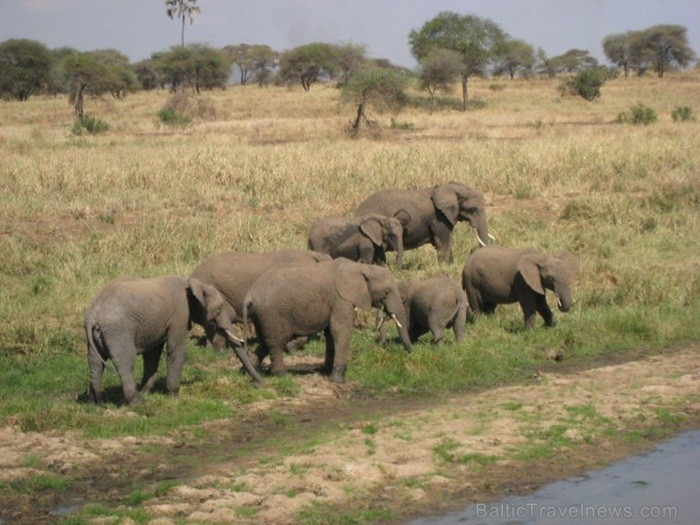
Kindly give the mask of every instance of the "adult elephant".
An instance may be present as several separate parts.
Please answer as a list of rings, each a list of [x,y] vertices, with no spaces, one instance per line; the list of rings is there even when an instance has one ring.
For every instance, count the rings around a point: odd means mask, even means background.
[[[363,216],[373,213],[397,218],[403,226],[403,239],[404,249],[412,249],[428,243],[432,244],[438,252],[439,262],[452,262],[451,237],[453,228],[458,221],[467,221],[475,229],[479,243],[485,246],[489,241],[489,237],[485,207],[485,199],[480,191],[460,183],[451,182],[429,188],[413,190],[389,189],[378,192],[370,196],[358,206],[355,216]]]
[[[203,326],[210,325],[223,337],[235,339],[231,331],[231,319],[222,296],[216,289],[195,279],[178,276],[163,276],[151,278],[120,278],[105,285],[94,298],[87,309],[84,322],[90,372],[89,400],[99,402],[101,395],[101,381],[107,359],[111,359],[120,377],[125,398],[131,404],[140,402],[141,398],[133,376],[133,369],[137,355],[142,355],[144,364],[143,377],[140,392],[149,392],[155,383],[162,350],[167,346],[167,389],[172,396],[179,392],[180,380],[185,358],[186,341],[191,321]],[[237,355],[250,374],[259,382],[263,380],[251,365],[239,344],[234,344]]]
[[[193,270],[191,277],[213,286],[225,297],[233,322],[240,322],[243,314],[243,301],[247,292],[256,280],[265,272],[275,267],[313,265],[323,261],[331,261],[330,256],[309,250],[295,249],[282,249],[267,252],[255,253],[227,252],[213,255],[205,259]],[[207,339],[217,350],[221,351],[226,347],[226,342],[213,326],[204,326]]]
[[[371,214],[366,216],[348,219],[341,217],[327,217],[319,220],[312,225],[309,232],[308,243],[309,249],[328,254],[333,258],[344,257],[361,263],[385,265],[387,260],[385,254],[388,250],[396,252],[396,265],[400,267],[403,255],[403,227],[398,219],[377,214]]]
[[[543,317],[546,326],[553,326],[554,322],[553,315],[546,301],[545,290],[552,290],[557,295],[559,311],[568,312],[573,304],[570,281],[579,270],[579,263],[569,252],[563,251],[554,255],[547,254],[535,248],[513,249],[495,246],[478,248],[468,259],[463,268],[462,284],[467,296],[470,307],[475,315],[482,313],[492,314],[498,304],[519,303],[523,311],[526,329],[534,328],[537,312]]]
[[[274,269],[263,274],[249,290],[244,303],[244,328],[249,317],[255,326],[258,337],[258,347],[250,362],[257,367],[269,353],[272,374],[282,374],[285,370],[283,356],[285,345],[295,337],[308,336],[324,330],[326,349],[324,369],[330,373],[331,382],[343,382],[350,355],[350,346],[355,310],[373,307],[383,308],[397,323],[401,340],[408,352],[412,349],[407,330],[407,321],[396,283],[387,269],[339,258],[329,262],[324,262],[311,266]]]

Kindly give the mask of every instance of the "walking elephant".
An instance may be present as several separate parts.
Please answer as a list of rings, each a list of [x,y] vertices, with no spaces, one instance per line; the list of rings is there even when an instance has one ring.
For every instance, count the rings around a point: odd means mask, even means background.
[[[323,261],[331,261],[330,256],[309,250],[293,249],[283,249],[266,252],[254,253],[227,252],[213,255],[205,259],[193,270],[191,277],[213,286],[223,295],[227,303],[227,307],[234,322],[238,322],[242,319],[243,309],[243,301],[247,292],[256,280],[265,272],[275,267],[313,265]],[[207,339],[217,350],[222,351],[227,343],[212,326],[204,326]]]
[[[348,219],[340,217],[327,217],[318,221],[311,226],[308,239],[308,245],[309,249],[328,254],[333,258],[344,257],[351,260],[368,264],[386,265],[386,251],[396,251],[396,265],[400,267],[403,255],[403,228],[398,219],[375,214],[371,214],[366,216]]]
[[[151,278],[121,278],[110,282],[101,289],[87,308],[84,323],[86,335],[90,373],[89,400],[99,402],[101,395],[101,381],[107,359],[111,359],[120,377],[125,398],[131,404],[140,402],[141,398],[133,376],[133,369],[137,355],[142,355],[144,364],[143,378],[140,387],[140,392],[149,392],[156,382],[158,366],[163,349],[167,344],[167,388],[170,394],[175,395],[179,392],[180,380],[185,358],[186,341],[191,322],[213,326],[217,332],[231,341],[242,364],[257,381],[263,380],[252,366],[242,348],[231,332],[231,319],[223,297],[216,289],[195,279],[178,276],[164,276]]]
[[[490,242],[487,224],[485,199],[480,191],[459,183],[451,182],[429,188],[412,190],[394,189],[383,190],[370,196],[358,206],[355,215],[359,217],[374,213],[397,218],[403,226],[403,239],[404,249],[412,249],[428,243],[432,244],[438,252],[439,262],[452,262],[451,236],[453,229],[458,221],[467,221],[475,229],[478,241],[482,246]]]
[[[534,248],[515,249],[493,246],[478,248],[468,259],[463,269],[463,287],[466,293],[471,310],[477,315],[481,313],[491,314],[498,304],[505,304],[519,302],[523,312],[526,329],[534,328],[537,312],[543,317],[546,326],[553,326],[555,320],[545,298],[545,290],[551,290],[557,295],[559,311],[568,312],[573,304],[570,282],[579,270],[579,262],[569,253],[564,251],[552,256]]]
[[[350,347],[355,310],[381,306],[397,322],[401,339],[407,351],[412,350],[408,335],[406,318],[396,283],[387,269],[340,258],[312,266],[282,268],[270,270],[260,277],[248,292],[244,304],[244,328],[249,317],[254,324],[258,338],[258,347],[256,353],[250,356],[254,366],[259,366],[263,359],[270,354],[272,374],[281,374],[285,371],[283,353],[286,343],[299,336],[308,336],[324,330],[326,345],[324,370],[329,373],[331,382],[343,382],[351,351]]]
[[[440,275],[422,280],[406,280],[399,282],[398,287],[409,324],[408,331],[411,342],[415,343],[420,336],[430,331],[436,344],[442,342],[444,330],[451,327],[454,331],[456,342],[460,342],[464,334],[468,307],[467,298],[459,283],[445,275]],[[379,326],[381,345],[386,343],[386,322],[383,316]]]

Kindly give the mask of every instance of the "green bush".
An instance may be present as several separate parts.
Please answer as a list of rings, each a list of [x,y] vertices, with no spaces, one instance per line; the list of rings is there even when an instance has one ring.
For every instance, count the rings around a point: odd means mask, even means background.
[[[157,114],[160,121],[167,126],[178,127],[184,128],[190,124],[191,120],[187,117],[175,111],[174,109],[166,107],[160,110]]]
[[[579,72],[572,77],[563,80],[559,87],[560,91],[564,94],[569,94],[582,97],[586,100],[590,101],[600,97],[600,88],[605,82],[608,76],[605,70],[600,68],[589,68]]]
[[[72,129],[72,133],[75,135],[82,135],[84,131],[92,135],[99,134],[105,132],[109,129],[109,125],[105,122],[89,115],[82,115],[77,118]]]
[[[693,111],[691,107],[687,106],[678,106],[672,110],[671,116],[674,122],[683,121],[690,121],[695,120],[693,115]]]
[[[629,112],[620,112],[617,116],[616,120],[618,123],[625,124],[629,123],[634,124],[642,124],[647,125],[657,121],[658,119],[656,112],[651,108],[640,103],[632,107]]]

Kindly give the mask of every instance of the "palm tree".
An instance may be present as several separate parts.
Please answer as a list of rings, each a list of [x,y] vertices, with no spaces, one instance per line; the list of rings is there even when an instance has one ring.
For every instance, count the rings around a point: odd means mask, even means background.
[[[184,40],[185,20],[187,17],[192,25],[195,15],[200,14],[200,8],[196,4],[199,0],[165,0],[166,10],[167,15],[172,19],[176,17],[182,20],[181,41],[181,45],[184,46]]]

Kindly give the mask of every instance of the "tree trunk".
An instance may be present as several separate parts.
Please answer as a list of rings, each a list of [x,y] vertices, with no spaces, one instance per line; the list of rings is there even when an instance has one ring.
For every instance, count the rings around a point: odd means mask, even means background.
[[[358,131],[361,123],[361,121],[364,117],[364,102],[358,105],[357,113],[356,118],[353,124],[352,129],[356,132]]]
[[[463,76],[462,79],[462,97],[463,101],[462,106],[462,111],[466,111],[467,107],[467,99],[468,95],[467,86],[468,77]]]
[[[185,22],[185,14],[183,14],[182,17],[181,39],[181,46],[184,47],[184,40]]]

